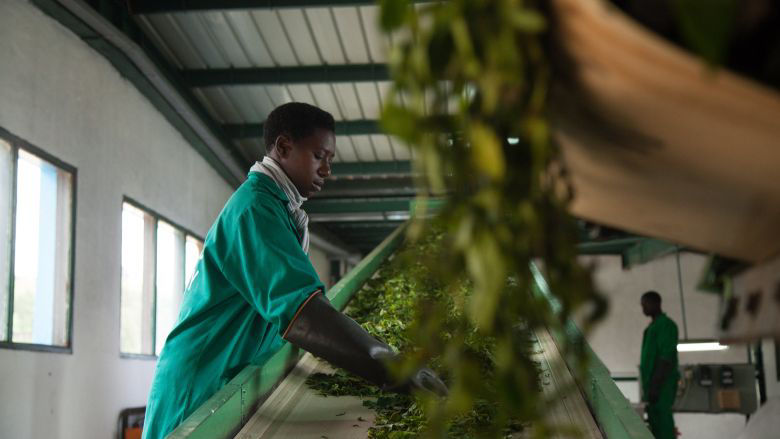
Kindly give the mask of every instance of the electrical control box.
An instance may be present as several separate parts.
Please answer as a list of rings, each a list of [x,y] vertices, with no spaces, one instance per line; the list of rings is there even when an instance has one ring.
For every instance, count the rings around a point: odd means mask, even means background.
[[[780,255],[774,259],[752,267],[733,277],[733,295],[725,300],[720,321],[720,341],[727,343],[753,341],[766,337],[780,337]]]
[[[751,364],[696,364],[696,365],[680,365],[680,377],[674,411],[679,412],[720,413],[733,413],[750,414],[756,411],[758,406],[756,386],[756,373],[755,366]]]

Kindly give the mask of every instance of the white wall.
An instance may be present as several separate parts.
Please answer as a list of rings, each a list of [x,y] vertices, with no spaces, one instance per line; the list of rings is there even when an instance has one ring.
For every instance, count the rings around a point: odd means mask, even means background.
[[[678,324],[680,339],[684,337],[682,310],[678,281],[677,260],[673,254],[627,270],[622,270],[620,257],[614,256],[582,257],[583,263],[596,263],[594,278],[601,291],[609,297],[610,309],[607,316],[588,337],[589,343],[613,375],[637,376],[643,330],[651,321],[641,313],[640,298],[645,291],[656,290],[663,298],[663,310]],[[688,338],[715,338],[719,303],[719,296],[697,291],[696,287],[706,260],[704,256],[681,252],[680,259]],[[730,439],[736,437],[745,425],[745,417],[740,415],[675,414],[675,420],[683,439]],[[706,362],[719,363],[746,363],[748,359],[746,346],[733,346],[724,351],[701,353],[679,353],[680,365]],[[638,402],[638,384],[621,382],[619,387],[632,402]],[[764,348],[764,355],[774,363],[774,352]]]
[[[144,406],[155,366],[154,361],[119,359],[119,305],[121,201],[124,194],[203,236],[232,191],[228,184],[211,168],[149,102],[103,58],[65,28],[23,0],[0,0],[0,126],[78,169],[74,291],[73,354],[60,354],[0,349],[0,436],[6,438],[111,438],[115,431],[118,413],[123,407]]]
[[[320,279],[327,289],[331,286],[330,281],[330,261],[326,252],[316,246],[310,245],[309,257]]]

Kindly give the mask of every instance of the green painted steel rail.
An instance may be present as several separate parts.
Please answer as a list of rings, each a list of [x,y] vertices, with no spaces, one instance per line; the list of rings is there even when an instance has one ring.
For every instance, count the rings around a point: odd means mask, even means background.
[[[199,408],[168,436],[169,439],[219,439],[233,437],[253,414],[257,408],[302,356],[302,352],[288,343],[264,364],[256,366],[248,366]],[[400,226],[345,276],[326,293],[327,297],[336,308],[343,309],[351,298],[403,241],[406,222]]]
[[[604,434],[609,439],[653,439],[652,433],[616,385],[607,368],[587,343],[579,329],[573,321],[568,321],[564,331],[549,331],[556,344],[560,345],[563,340],[582,340],[587,358],[587,367],[585,382],[578,382],[580,388],[586,395],[591,411]],[[536,288],[536,293],[541,295],[547,299],[553,311],[557,314],[561,310],[561,305],[551,293],[545,279],[536,265],[532,263],[530,267],[534,277]],[[563,356],[568,367],[573,370],[573,365],[570,358]]]

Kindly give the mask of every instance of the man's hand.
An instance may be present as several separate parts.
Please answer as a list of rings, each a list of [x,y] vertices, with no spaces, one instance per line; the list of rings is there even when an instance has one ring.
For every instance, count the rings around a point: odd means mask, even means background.
[[[440,397],[444,397],[448,396],[448,388],[435,373],[434,371],[426,367],[419,369],[400,385],[387,387],[383,390],[401,393],[408,393],[419,390],[432,393]]]
[[[660,394],[660,389],[671,372],[673,368],[672,363],[667,360],[662,359],[658,359],[655,365],[654,372],[648,387],[648,393],[647,397],[650,404],[654,404],[658,401]]]
[[[448,396],[448,388],[430,368],[421,368],[411,377],[410,381],[415,388],[431,392],[441,397],[445,397]]]
[[[659,388],[655,387],[651,387],[648,391],[648,396],[647,396],[649,404],[654,404],[658,401],[659,397]]]
[[[331,306],[322,293],[316,293],[300,308],[296,316],[285,332],[284,338],[291,343],[305,350],[369,381],[388,391],[409,392],[418,389],[429,391],[441,396],[447,396],[447,386],[429,368],[421,368],[400,385],[394,385],[385,362],[398,360],[398,355],[391,347],[370,335],[359,324]]]

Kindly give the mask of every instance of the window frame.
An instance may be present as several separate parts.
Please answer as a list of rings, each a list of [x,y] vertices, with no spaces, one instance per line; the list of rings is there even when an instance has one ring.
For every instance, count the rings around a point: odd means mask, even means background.
[[[9,279],[5,294],[8,294],[6,339],[0,341],[0,349],[18,350],[38,352],[59,353],[72,355],[74,342],[73,338],[73,326],[75,302],[75,266],[76,262],[75,253],[77,238],[76,232],[77,206],[77,187],[78,175],[77,168],[69,164],[36,146],[0,127],[0,138],[9,144],[11,148],[11,196],[9,205],[11,218],[9,251]],[[18,176],[18,166],[19,150],[23,150],[50,164],[71,174],[71,183],[70,192],[71,200],[69,265],[68,269],[70,284],[67,291],[69,308],[66,318],[67,344],[63,346],[29,343],[12,342],[15,275],[16,219]]]
[[[776,340],[774,340],[774,349],[775,365],[776,371],[775,369],[776,377],[777,381],[780,382],[780,341]]]
[[[125,203],[144,212],[154,218],[154,231],[153,235],[154,255],[154,259],[151,263],[153,274],[153,283],[152,320],[152,351],[156,352],[157,334],[157,301],[158,297],[157,284],[158,275],[157,270],[157,253],[158,239],[157,235],[159,222],[162,221],[183,233],[184,238],[183,242],[186,250],[186,240],[187,236],[191,236],[198,240],[205,246],[205,239],[198,234],[163,215],[130,197],[126,195],[124,195],[120,204],[120,217]],[[121,273],[122,269],[122,248],[121,237],[122,233],[120,225],[119,291],[119,313],[120,317],[119,322],[119,333],[120,335],[118,347],[120,359],[157,360],[159,357],[155,354],[148,354],[128,353],[122,352],[121,339],[121,321],[122,277]],[[183,272],[186,278],[186,262],[184,262]],[[188,279],[184,279],[184,290],[188,285]]]

